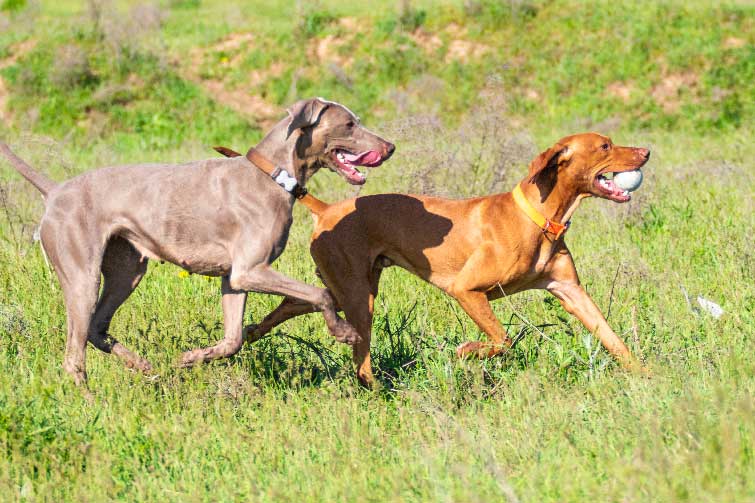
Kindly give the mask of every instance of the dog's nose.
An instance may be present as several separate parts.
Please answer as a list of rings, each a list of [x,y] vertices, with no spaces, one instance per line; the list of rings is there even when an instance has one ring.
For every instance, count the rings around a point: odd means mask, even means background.
[[[639,153],[640,157],[646,161],[650,158],[650,153],[649,149],[647,149],[641,148],[643,149],[639,149]]]
[[[395,149],[395,145],[392,143],[387,143],[385,150],[386,154],[386,157],[388,157],[392,155],[394,153]]]

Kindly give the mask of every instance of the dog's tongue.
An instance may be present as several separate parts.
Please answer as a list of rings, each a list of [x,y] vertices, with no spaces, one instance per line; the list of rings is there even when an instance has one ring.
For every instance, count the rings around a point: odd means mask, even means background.
[[[381,157],[379,153],[375,151],[369,151],[359,154],[355,154],[345,153],[344,157],[348,162],[352,164],[363,165],[368,165],[377,163]]]

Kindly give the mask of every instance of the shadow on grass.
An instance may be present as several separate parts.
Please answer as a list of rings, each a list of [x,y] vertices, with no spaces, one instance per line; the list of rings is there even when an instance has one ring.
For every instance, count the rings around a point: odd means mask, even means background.
[[[212,365],[229,366],[240,366],[248,370],[250,376],[269,382],[282,389],[299,389],[307,387],[320,387],[326,382],[347,381],[358,387],[349,352],[339,351],[339,347],[329,348],[315,337],[298,336],[284,331],[276,331],[251,344],[247,344],[239,353],[227,359],[215,361]],[[456,347],[465,337],[463,332],[452,335],[438,344],[437,340],[426,337],[416,320],[416,301],[409,309],[392,315],[387,313],[377,318],[374,323],[371,353],[374,370],[380,388],[391,395],[408,381],[414,381],[435,359],[456,358],[455,353],[448,355],[447,346]],[[547,323],[531,326],[516,314],[512,314],[503,324],[515,342],[498,371],[514,368],[525,369],[539,358],[540,343],[518,346],[519,342],[529,335],[537,341],[542,330],[555,325]],[[199,327],[205,334],[194,344],[211,345],[222,333],[222,325],[219,321],[210,326],[200,322]]]
[[[272,335],[266,336],[248,346],[252,353],[244,351],[231,358],[228,363],[235,364],[242,361],[244,366],[248,366],[251,373],[267,380],[273,381],[279,386],[288,388],[317,387],[328,381],[334,382],[341,371],[348,366],[349,360],[343,355],[326,347],[319,342],[306,339],[286,332],[276,331]]]
[[[393,322],[387,313],[381,317],[379,323],[374,324],[373,333],[378,336],[373,338],[373,343],[371,351],[372,360],[376,369],[376,375],[385,389],[394,389],[394,385],[399,378],[413,372],[417,367],[418,362],[423,356],[423,346],[430,347],[427,342],[420,338],[421,333],[411,327],[416,318],[415,310],[417,306],[416,301],[409,310],[398,314]]]
[[[420,375],[428,371],[431,366],[447,363],[455,368],[457,365],[456,346],[468,338],[463,330],[440,341],[425,336],[414,323],[416,304],[407,311],[399,314],[392,319],[386,314],[375,327],[372,352],[374,365],[385,395],[392,395],[398,390],[406,387],[407,383],[419,380],[427,381]],[[540,357],[540,342],[545,329],[557,325],[550,323],[531,325],[514,313],[503,324],[513,341],[512,347],[505,356],[500,356],[490,360],[471,360],[482,370],[484,384],[495,388],[504,374],[525,369]],[[520,346],[519,342],[529,335],[537,343]],[[464,379],[455,370],[453,380]],[[484,334],[479,337],[484,340]]]

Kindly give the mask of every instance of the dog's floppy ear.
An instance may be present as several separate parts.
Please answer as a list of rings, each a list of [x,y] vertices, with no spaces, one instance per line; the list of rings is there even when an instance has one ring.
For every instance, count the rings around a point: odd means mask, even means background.
[[[560,162],[568,160],[571,155],[571,152],[568,146],[557,143],[553,146],[545,151],[541,152],[531,163],[529,167],[529,173],[530,177],[528,181],[532,184],[539,175],[548,169],[557,166]]]
[[[287,131],[287,139],[296,130],[316,124],[322,112],[331,104],[318,98],[298,101],[287,110],[290,120]]]

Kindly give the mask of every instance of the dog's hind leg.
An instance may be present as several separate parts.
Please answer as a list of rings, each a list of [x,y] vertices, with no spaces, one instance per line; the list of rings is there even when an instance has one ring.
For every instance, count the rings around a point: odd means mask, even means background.
[[[499,355],[508,351],[513,342],[496,317],[485,293],[473,291],[466,291],[462,292],[453,292],[454,296],[464,310],[487,336],[490,341],[471,341],[463,343],[456,349],[458,357],[473,356],[480,358],[487,358]]]
[[[103,249],[90,244],[97,241],[85,232],[89,229],[76,225],[64,226],[57,224],[47,223],[43,220],[41,228],[41,236],[44,247],[59,279],[64,296],[67,314],[67,337],[63,367],[65,371],[71,375],[77,385],[85,385],[87,381],[86,362],[86,345],[93,315],[96,307],[100,283],[100,263]]]
[[[291,297],[284,297],[278,307],[267,315],[259,324],[251,324],[245,328],[245,341],[251,343],[260,339],[270,332],[272,329],[290,319],[295,317],[320,311],[321,309],[309,302]],[[334,299],[336,303],[335,308],[336,311],[342,311],[338,304],[337,299]],[[319,269],[315,271],[317,276],[322,280],[322,275]]]
[[[375,382],[372,370],[370,350],[374,305],[374,301],[377,295],[380,276],[383,268],[375,264],[371,271],[364,268],[362,264],[341,255],[339,262],[338,274],[329,275],[326,271],[322,271],[323,280],[328,287],[336,301],[341,307],[347,321],[352,324],[360,336],[360,340],[353,346],[352,358],[359,383],[366,388],[372,388]],[[334,252],[330,257],[335,260],[338,255]]]
[[[135,289],[147,270],[147,260],[129,242],[122,238],[116,237],[109,241],[103,257],[101,269],[104,280],[102,292],[93,317],[89,333],[89,342],[94,346],[104,352],[114,354],[124,361],[127,367],[134,368],[146,372],[152,369],[151,364],[145,359],[130,351],[108,333],[112,317],[116,311]]]
[[[65,300],[67,315],[67,337],[63,367],[73,378],[77,385],[83,385],[87,384],[86,359],[86,347],[89,325],[96,301],[97,291],[99,287],[99,279],[88,278],[87,284],[79,284],[75,291],[65,293]]]
[[[325,289],[312,286],[289,278],[275,270],[266,264],[260,264],[253,268],[240,267],[233,271],[230,280],[232,286],[240,290],[276,294],[294,298],[314,305],[321,311],[329,331],[338,341],[352,345],[359,341],[358,334],[351,324],[341,319],[336,312],[335,303],[330,293]]]
[[[490,261],[491,251],[488,247],[480,247],[467,261],[463,268],[456,276],[452,284],[446,291],[457,300],[459,304],[487,337],[489,341],[470,341],[460,344],[457,348],[458,357],[474,356],[481,358],[486,358],[504,354],[511,348],[513,342],[502,325],[496,317],[490,304],[490,299],[494,298],[494,294],[483,292],[482,287],[489,283],[495,283],[492,279],[480,273],[486,270],[485,265]]]
[[[229,276],[223,276],[221,284],[223,313],[224,317],[224,338],[212,347],[200,348],[184,352],[181,358],[180,366],[187,367],[210,360],[227,357],[233,355],[239,351],[243,344],[243,319],[247,295],[246,291],[231,289]]]
[[[360,335],[361,339],[353,348],[352,358],[358,380],[361,385],[367,388],[372,388],[375,382],[372,370],[370,349],[373,318],[374,301],[376,293],[370,292],[366,303],[355,303],[347,302],[344,306],[344,315],[348,321],[352,324]]]
[[[252,324],[247,326],[244,331],[247,342],[251,343],[260,339],[270,332],[272,329],[290,319],[302,315],[317,312],[320,310],[317,306],[305,301],[296,299],[289,297],[285,297],[276,309],[271,312],[258,324]]]

